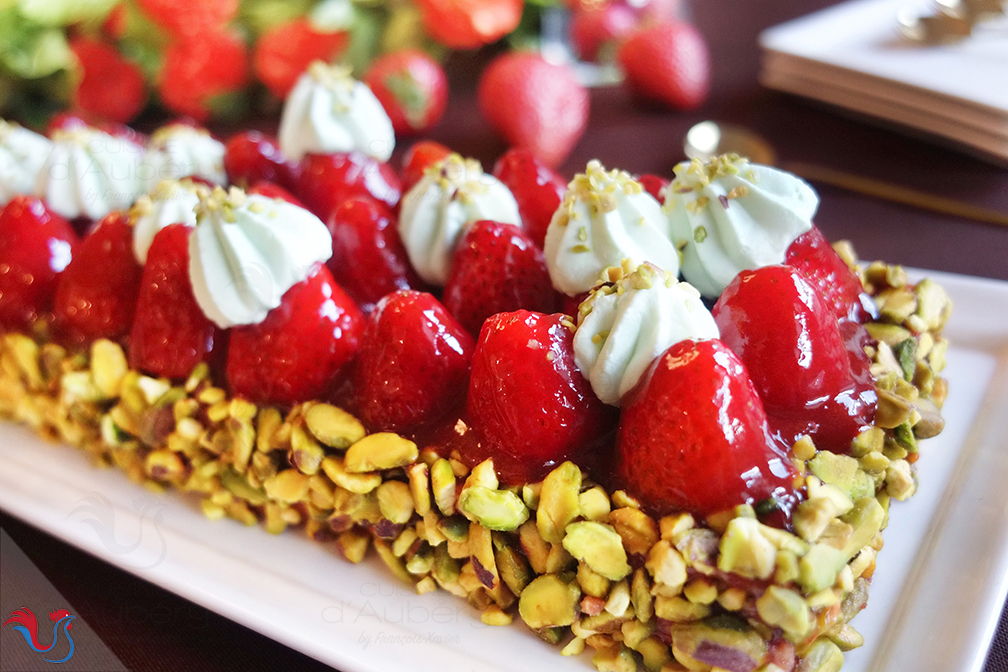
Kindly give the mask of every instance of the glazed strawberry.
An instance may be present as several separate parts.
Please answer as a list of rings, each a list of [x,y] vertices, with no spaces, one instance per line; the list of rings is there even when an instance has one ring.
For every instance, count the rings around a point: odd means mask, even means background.
[[[615,0],[611,2],[595,3],[584,5],[578,4],[572,12],[568,30],[571,42],[578,57],[585,61],[594,61],[599,58],[612,58],[612,46],[634,30],[639,20],[638,12],[626,2]]]
[[[175,35],[187,35],[200,33],[212,28],[218,28],[232,19],[238,11],[239,0],[138,0],[137,4],[153,20],[166,28]]]
[[[104,218],[81,240],[70,263],[58,278],[54,304],[55,323],[64,341],[73,346],[84,345],[98,338],[121,339],[127,335],[132,325],[142,270],[134,258],[132,228],[126,213],[114,212]]]
[[[401,194],[401,184],[394,170],[389,166],[359,152],[327,154],[307,154],[301,162],[301,172],[295,193],[311,211],[324,221],[328,220],[337,207],[346,200],[355,196],[369,196],[383,202],[393,208],[397,205]]]
[[[421,282],[412,268],[398,233],[394,216],[386,204],[364,196],[357,196],[346,201],[337,208],[327,223],[333,242],[333,255],[326,263],[337,281],[365,312],[370,312],[380,298],[397,290],[419,287]]]
[[[682,510],[702,517],[738,505],[773,498],[783,505],[793,502],[792,470],[786,455],[771,439],[763,406],[740,360],[719,340],[684,341],[672,346],[651,365],[635,388],[623,398],[616,448],[617,481],[642,502],[645,508],[658,516]]]
[[[558,296],[551,283],[544,255],[528,234],[513,225],[484,220],[475,223],[469,228],[456,248],[444,289],[443,302],[451,314],[473,335],[478,335],[485,320],[492,315],[523,309],[550,314],[558,309]]]
[[[547,315],[522,310],[492,316],[484,323],[474,352],[467,401],[467,416],[473,427],[484,439],[461,457],[473,465],[491,456],[501,479],[510,484],[537,482],[553,467],[568,458],[578,461],[588,459],[596,441],[605,434],[611,419],[610,408],[598,400],[573,361],[573,335],[560,314]]]
[[[97,39],[84,37],[71,40],[70,47],[83,71],[72,99],[77,107],[102,119],[118,122],[127,122],[136,116],[146,103],[147,93],[143,72],[137,65],[123,57],[115,47]]]
[[[129,343],[129,367],[155,376],[179,379],[186,378],[197,364],[203,362],[210,363],[223,335],[203,313],[195,299],[189,276],[189,256],[188,243],[191,229],[183,224],[171,224],[157,233],[149,249],[143,271]]]
[[[535,53],[513,51],[501,55],[485,68],[480,80],[478,98],[482,114],[510,145],[528,149],[551,168],[563,162],[585,130],[589,109],[589,97],[585,88],[578,83],[570,67],[550,63]]]
[[[819,229],[814,224],[811,229],[793,242],[786,254],[785,263],[799,270],[818,291],[838,319],[848,317],[863,324],[878,312],[872,300],[865,292],[859,279],[835,251]]]
[[[518,204],[523,226],[538,247],[542,248],[548,226],[553,214],[559,206],[568,186],[564,179],[541,162],[527,149],[514,148],[507,151],[499,158],[494,167],[493,174],[510,189]]]
[[[339,30],[335,31],[321,30],[307,17],[300,17],[273,27],[265,31],[257,40],[253,60],[255,73],[277,98],[285,98],[301,75],[314,60],[330,62],[340,55],[348,43],[349,35],[346,31]]]
[[[275,199],[281,199],[301,208],[305,208],[302,202],[284,188],[274,183],[266,181],[259,181],[246,191],[249,194],[257,194]]]
[[[333,385],[341,373],[357,352],[363,325],[363,318],[358,308],[335,282],[327,268],[319,263],[305,280],[295,285],[284,294],[281,305],[269,312],[264,321],[258,324],[233,327],[229,339],[225,376],[233,392],[253,402],[288,405],[322,397]]]
[[[226,112],[241,104],[242,98],[238,93],[246,84],[249,69],[247,48],[244,41],[235,33],[223,28],[218,28],[180,38],[166,49],[163,60],[164,64],[158,77],[158,91],[164,105],[174,112],[190,116],[199,121],[203,121],[213,114]]]
[[[421,424],[439,420],[465,397],[475,341],[435,298],[428,293],[406,290],[390,294],[381,300],[370,316],[352,378],[360,418],[373,430],[412,430]]]
[[[15,196],[0,212],[0,327],[11,330],[28,330],[37,317],[51,310],[58,276],[70,262],[78,243],[78,237],[66,220],[47,209],[41,200],[30,196]]]
[[[420,9],[425,33],[436,41],[452,49],[473,49],[496,41],[514,30],[520,22],[524,5],[523,0],[418,0],[416,4]]]
[[[440,65],[424,52],[414,49],[401,49],[381,56],[372,63],[362,80],[378,98],[392,122],[396,136],[426,132],[435,126],[444,114],[448,98],[448,84],[446,75]]]
[[[675,109],[693,109],[701,105],[706,99],[710,84],[710,60],[708,46],[703,36],[691,24],[678,21],[669,21],[649,26],[636,32],[625,41],[618,51],[618,59],[624,70],[630,88],[641,96],[661,102]]]
[[[636,178],[643,188],[657,200],[664,205],[664,195],[661,191],[669,185],[669,180],[665,178],[652,174],[643,174]]]
[[[403,159],[402,182],[402,193],[406,193],[421,179],[426,168],[443,159],[453,152],[443,144],[430,140],[421,140],[412,145],[405,153]]]
[[[298,168],[283,155],[275,138],[266,135],[258,131],[251,130],[238,133],[231,137],[225,145],[224,166],[230,182],[239,186],[247,186],[263,181],[271,182],[289,189],[294,185]]]

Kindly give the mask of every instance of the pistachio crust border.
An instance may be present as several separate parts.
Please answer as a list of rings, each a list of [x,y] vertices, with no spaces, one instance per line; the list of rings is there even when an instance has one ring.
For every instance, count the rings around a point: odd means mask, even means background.
[[[595,667],[602,672],[712,670],[828,672],[841,669],[844,652],[864,642],[848,621],[864,607],[891,500],[905,500],[916,491],[917,441],[940,433],[947,383],[940,376],[948,343],[940,336],[952,306],[943,289],[927,279],[912,287],[901,267],[875,263],[859,270],[849,245],[836,245],[879,306],[880,318],[866,326],[878,345],[868,349],[880,399],[875,425],[854,440],[849,456],[820,451],[805,437],[790,452],[807,497],[794,511],[794,534],[761,524],[748,504],[699,520],[686,513],[653,519],[625,491],[608,492],[568,462],[554,469],[541,483],[502,489],[489,461],[469,469],[455,456],[444,457],[394,433],[368,433],[356,418],[333,405],[309,401],[283,415],[275,407],[257,407],[214,386],[204,365],[178,385],[129,370],[122,347],[105,339],[94,342],[87,353],[69,353],[57,344],[15,333],[0,334],[0,415],[30,425],[41,437],[81,447],[97,464],[120,467],[130,479],[160,493],[169,488],[196,493],[207,518],[231,517],[249,526],[261,522],[271,534],[296,526],[317,541],[333,544],[347,561],[360,562],[372,547],[394,575],[422,594],[440,587],[469,601],[488,625],[508,625],[516,614],[545,640],[562,645],[563,656],[592,648]]]

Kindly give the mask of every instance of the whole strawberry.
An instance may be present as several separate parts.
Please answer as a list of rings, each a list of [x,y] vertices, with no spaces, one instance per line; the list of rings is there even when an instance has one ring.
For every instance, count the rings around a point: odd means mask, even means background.
[[[353,387],[358,398],[357,407],[360,418],[373,430],[410,430],[441,418],[464,398],[475,341],[431,294],[409,290],[392,293],[381,300],[370,316],[352,376]]]
[[[554,213],[560,205],[567,188],[567,183],[563,178],[541,162],[528,149],[514,148],[508,150],[499,158],[494,167],[493,174],[509,188],[517,201],[524,229],[541,250],[543,245],[547,228]]]
[[[12,330],[27,330],[38,317],[51,310],[58,276],[70,262],[79,243],[77,235],[66,220],[47,209],[41,200],[30,196],[16,196],[0,210],[0,328]]]
[[[192,117],[198,121],[203,121],[214,113],[227,111],[242,98],[238,93],[246,84],[249,72],[248,51],[244,41],[235,33],[221,27],[181,37],[167,48],[164,55],[164,64],[158,77],[158,91],[164,105],[174,112]]]
[[[513,225],[484,220],[471,225],[455,250],[443,295],[444,305],[470,334],[478,335],[485,320],[495,314],[523,309],[550,314],[559,308],[558,296],[550,281],[544,254],[524,231]]]
[[[523,0],[417,0],[416,4],[420,10],[425,32],[437,42],[452,49],[473,49],[496,41],[511,32],[519,25],[524,5]]]
[[[540,158],[547,166],[554,167],[562,163],[584,132],[587,123],[589,110],[589,96],[585,88],[578,83],[570,67],[550,63],[537,54],[529,52],[513,51],[500,56],[487,66],[481,77],[478,94],[481,112],[491,125],[510,145],[527,149]]]
[[[403,49],[380,56],[372,63],[362,80],[367,84],[382,104],[392,123],[397,136],[427,132],[436,125],[443,115],[447,105],[448,95],[448,79],[439,63],[423,52],[415,49]]]
[[[612,45],[633,31],[640,19],[638,10],[623,0],[615,0],[611,2],[584,4],[578,3],[572,11],[570,24],[568,29],[571,42],[578,57],[582,60],[593,61],[597,59],[612,58]]]
[[[316,60],[330,62],[343,51],[349,40],[348,32],[340,30],[335,31],[323,30],[315,26],[308,17],[299,17],[268,29],[261,35],[256,43],[253,58],[253,66],[256,75],[277,98],[285,98],[303,72]]]
[[[397,205],[402,192],[399,178],[392,166],[355,151],[350,153],[308,154],[301,160],[301,172],[294,192],[311,212],[324,221],[328,220],[336,209],[346,200],[355,196],[368,196],[383,202],[392,209]]]
[[[240,132],[231,137],[225,145],[224,165],[228,178],[231,183],[244,188],[262,181],[272,182],[290,190],[295,185],[298,172],[298,166],[286,158],[280,150],[276,139],[254,130]]]
[[[646,27],[631,35],[619,49],[617,57],[625,72],[627,81],[632,90],[643,97],[659,101],[675,109],[693,109],[700,106],[706,99],[710,84],[710,63],[709,50],[705,39],[692,24],[678,21],[668,21]]]
[[[402,169],[402,193],[407,193],[423,176],[424,172],[428,167],[445,158],[453,152],[443,144],[430,140],[420,140],[412,145],[403,156]]]
[[[93,38],[82,37],[71,41],[70,46],[82,71],[82,75],[73,94],[74,102],[77,107],[101,119],[125,123],[134,118],[141,110],[146,102],[147,94],[143,72],[137,65],[123,57],[114,46]]]
[[[865,292],[860,280],[835,251],[819,229],[814,226],[793,242],[786,252],[785,263],[799,270],[818,291],[838,319],[847,317],[861,323],[868,321],[877,311],[874,302]]]

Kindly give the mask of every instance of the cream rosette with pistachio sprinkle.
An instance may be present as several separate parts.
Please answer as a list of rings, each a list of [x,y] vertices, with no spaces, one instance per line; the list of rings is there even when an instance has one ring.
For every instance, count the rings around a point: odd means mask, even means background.
[[[278,307],[285,292],[306,277],[309,270],[317,263],[326,261],[332,254],[332,240],[327,228],[315,215],[282,199],[274,199],[254,194],[248,195],[233,186],[229,193],[219,187],[202,195],[196,209],[196,227],[189,239],[189,273],[195,297],[204,314],[221,328],[262,322],[271,309]]]
[[[488,220],[521,226],[521,220],[516,200],[508,187],[491,175],[484,173],[478,161],[452,154],[428,168],[421,179],[402,199],[398,230],[410,261],[420,277],[427,283],[441,285],[445,283],[456,244],[464,231],[477,220]]]
[[[48,138],[15,124],[0,120],[0,206],[4,205],[17,195],[32,193],[38,175],[52,148],[53,144]]]
[[[163,180],[176,180],[186,177],[196,176],[218,185],[226,185],[228,181],[224,166],[225,145],[212,137],[208,131],[185,124],[170,124],[159,129],[153,133],[148,144],[146,159],[146,169],[149,174],[145,176],[149,190],[153,190]]]
[[[280,123],[278,137],[280,149],[291,160],[300,160],[307,153],[323,154],[358,151],[381,161],[389,160],[395,146],[395,138],[392,123],[380,102],[365,84],[351,77],[349,68],[329,65],[316,60],[300,78],[286,99]]]
[[[571,296],[590,290],[599,283],[600,274],[607,268],[618,266],[627,258],[634,265],[650,262],[676,276],[679,268],[677,251],[670,240],[668,220],[662,212],[660,204],[625,172],[616,170],[606,171],[597,160],[588,163],[585,173],[577,175],[570,183],[563,201],[553,216],[546,234],[544,250],[552,283],[556,289]]]
[[[697,159],[679,164],[675,169],[675,178],[666,189],[664,208],[671,226],[672,239],[682,253],[682,272],[684,279],[696,287],[705,297],[716,298],[739,272],[782,263],[788,248],[795,239],[810,229],[819,198],[809,185],[794,175],[768,166],[753,164],[736,155],[723,155],[704,163]]]
[[[146,263],[147,254],[155,236],[160,230],[174,223],[181,223],[191,227],[196,225],[196,215],[195,210],[199,202],[199,192],[209,193],[208,187],[186,180],[162,180],[153,191],[138,198],[129,211],[130,222],[133,226],[133,247],[136,258],[141,265]]]
[[[712,315],[702,303],[699,292],[688,283],[678,282],[675,276],[647,263],[633,269],[626,261],[622,266],[607,269],[606,274],[612,281],[595,289],[579,308],[578,323],[573,342],[575,362],[600,400],[610,405],[619,406],[621,398],[636,385],[649,366],[671,346],[681,341],[719,338],[719,331]]]

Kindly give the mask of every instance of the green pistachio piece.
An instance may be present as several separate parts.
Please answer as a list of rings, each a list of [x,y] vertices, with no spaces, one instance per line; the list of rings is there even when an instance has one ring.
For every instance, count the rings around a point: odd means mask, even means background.
[[[810,611],[804,599],[797,592],[772,584],[756,601],[757,612],[762,620],[770,625],[779,627],[788,635],[795,638],[799,638],[805,635],[810,626]]]
[[[627,561],[627,556],[620,536],[612,526],[589,521],[568,524],[562,546],[575,558],[586,563],[591,569],[610,580],[617,581],[629,574],[631,569]]]
[[[480,485],[474,485],[463,489],[458,501],[458,510],[470,520],[478,522],[489,529],[500,531],[512,531],[516,529],[529,518],[529,510],[521,499],[511,491],[491,489]]]
[[[581,590],[575,585],[565,582],[555,575],[547,574],[538,577],[528,584],[521,593],[519,600],[519,613],[527,625],[534,630],[553,627],[571,625],[574,621]]]

